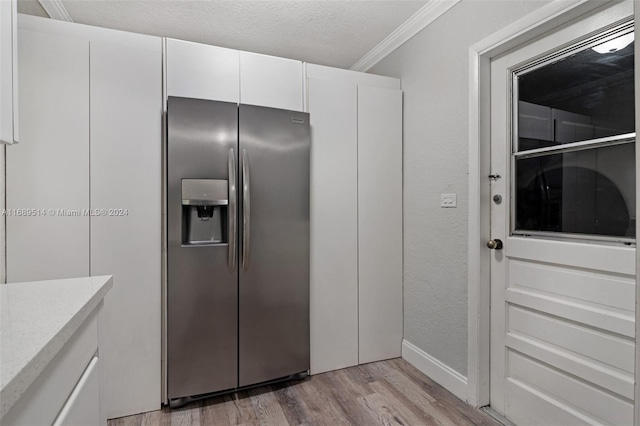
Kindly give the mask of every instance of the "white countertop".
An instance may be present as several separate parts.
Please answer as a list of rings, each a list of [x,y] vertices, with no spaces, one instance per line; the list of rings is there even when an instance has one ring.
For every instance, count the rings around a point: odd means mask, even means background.
[[[0,418],[5,415],[98,305],[112,286],[113,281],[111,276],[92,277],[6,284],[0,285],[0,399],[1,403]]]

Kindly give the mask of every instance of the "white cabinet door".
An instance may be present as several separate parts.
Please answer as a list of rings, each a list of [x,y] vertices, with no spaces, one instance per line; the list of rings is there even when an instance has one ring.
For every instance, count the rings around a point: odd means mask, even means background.
[[[309,108],[312,138],[311,153],[311,253],[310,276],[311,374],[315,374],[356,365],[358,361],[358,339],[357,192],[357,88],[355,84],[325,80],[309,79]]]
[[[167,39],[166,44],[167,96],[176,96],[224,101],[237,103],[239,99],[239,52],[234,50],[171,39]]]
[[[20,29],[19,34],[20,85],[22,89],[20,120],[22,124],[21,142],[6,151],[6,205],[8,209],[38,209],[35,216],[7,216],[7,280],[13,282],[89,276],[89,216],[82,216],[82,209],[89,209],[89,42],[73,38]]]
[[[11,144],[19,140],[18,133],[18,62],[17,31],[17,0],[4,0],[0,2],[0,143]]]
[[[113,274],[115,285],[104,301],[101,325],[101,360],[106,379],[103,384],[106,414],[111,418],[160,408],[161,374],[161,182],[162,113],[161,38],[148,38],[148,47],[133,46],[91,41],[91,208],[100,215],[91,218],[91,275]]]
[[[99,399],[99,384],[98,357],[93,357],[62,409],[60,413],[53,424],[53,426],[93,426],[101,425]]]
[[[303,69],[302,62],[293,60],[257,54],[245,52],[240,52],[240,102],[244,104],[257,105],[303,112],[304,103],[303,96]]]
[[[398,90],[358,86],[358,208],[359,310],[359,362],[364,363],[401,356],[403,314],[402,309],[402,175],[402,92]]]

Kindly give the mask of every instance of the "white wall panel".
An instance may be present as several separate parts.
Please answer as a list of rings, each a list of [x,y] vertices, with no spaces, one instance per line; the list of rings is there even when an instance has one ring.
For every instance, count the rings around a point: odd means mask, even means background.
[[[103,212],[91,218],[91,275],[113,274],[114,288],[105,298],[102,312],[101,361],[104,373],[103,392],[107,418],[113,418],[160,408],[161,376],[161,182],[162,107],[161,38],[149,39],[146,48],[101,42],[91,42],[91,209]]]
[[[311,222],[310,307],[311,335],[311,373],[315,374],[358,364],[358,338],[357,199],[357,85],[348,83],[325,80],[308,79],[308,86],[312,141],[311,150]]]
[[[19,29],[20,84],[21,89],[20,110],[21,143],[6,151],[7,209],[44,209],[36,216],[7,216],[7,282],[13,282],[89,276],[89,217],[78,213],[89,206],[89,42],[80,39]],[[67,211],[62,214],[58,209]]]
[[[359,362],[363,363],[401,356],[402,331],[402,201],[402,91],[393,89],[358,86],[358,216],[359,302]]]

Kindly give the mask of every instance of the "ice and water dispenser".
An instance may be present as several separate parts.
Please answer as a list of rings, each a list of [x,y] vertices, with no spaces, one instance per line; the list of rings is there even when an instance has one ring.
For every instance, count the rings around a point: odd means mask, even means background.
[[[228,181],[211,179],[182,179],[182,245],[228,244],[227,210],[229,204],[228,197]]]

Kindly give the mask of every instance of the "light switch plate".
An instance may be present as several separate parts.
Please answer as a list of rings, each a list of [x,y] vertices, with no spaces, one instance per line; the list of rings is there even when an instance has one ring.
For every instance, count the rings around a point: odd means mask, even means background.
[[[441,194],[441,202],[440,206],[444,208],[453,208],[457,207],[457,194],[453,193],[451,194]]]

